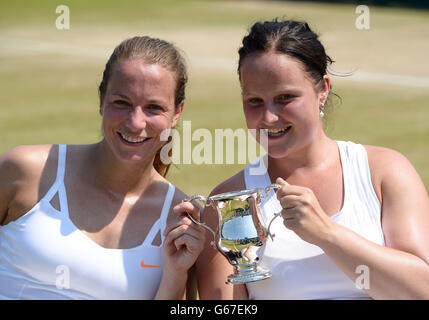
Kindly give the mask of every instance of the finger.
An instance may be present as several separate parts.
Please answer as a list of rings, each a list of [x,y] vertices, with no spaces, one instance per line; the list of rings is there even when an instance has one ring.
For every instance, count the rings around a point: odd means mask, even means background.
[[[188,226],[195,225],[197,225],[196,224],[192,222],[186,214],[185,212],[184,214],[175,217],[171,219],[168,219],[166,228],[165,229],[163,233],[164,235],[165,236],[174,229],[182,225]]]
[[[283,184],[281,188],[277,190],[276,195],[277,199],[279,199],[282,197],[289,195],[297,195],[297,196],[301,195],[305,192],[305,188],[299,186],[287,184]]]
[[[179,250],[183,247],[186,247],[188,251],[193,252],[197,251],[197,253],[201,251],[203,247],[202,242],[188,234],[185,234],[174,240],[174,246],[175,246],[177,250]]]
[[[283,185],[281,186],[285,185],[289,185],[289,183],[282,178],[280,177],[279,176],[276,180],[276,184]]]
[[[284,209],[281,211],[281,215],[284,221],[298,220],[301,216],[301,212],[295,208],[290,208],[292,209]]]
[[[174,236],[169,237],[169,238],[165,245],[166,249],[172,252],[183,249],[182,247],[184,246],[188,247],[188,251],[191,248],[203,248],[204,246],[204,241],[205,240],[200,237],[195,237],[195,236],[188,233],[184,233],[179,236],[178,237]]]
[[[172,209],[175,214],[172,219],[169,219],[167,227],[164,231],[164,236],[173,229],[181,224],[185,224],[189,225],[193,223],[187,215],[191,216],[194,220],[199,221],[200,213],[199,206],[195,206],[192,202],[183,201],[183,202],[177,205]]]
[[[279,197],[279,201],[283,209],[289,209],[297,207],[300,203],[300,196],[294,195],[288,195],[280,198]]]
[[[174,207],[173,210],[175,213],[179,215],[189,213],[195,220],[200,221],[200,207],[191,202],[187,201],[184,201]]]
[[[194,224],[190,224],[192,225],[181,225],[173,229],[168,233],[166,237],[165,242],[169,245],[178,238],[185,234],[189,234],[188,235],[193,237],[199,241],[203,241],[205,232],[204,228],[201,227]]]
[[[173,245],[173,242],[179,237],[185,233],[188,227],[185,225],[181,225],[173,229],[167,233],[164,241],[164,245],[168,247]]]
[[[294,209],[287,209],[289,210],[284,210],[280,213],[282,213],[283,221],[284,226],[289,229],[292,230],[296,229],[296,228],[300,222],[300,213]]]
[[[298,219],[287,219],[286,221],[286,218],[283,222],[284,226],[288,229],[290,230],[294,230],[297,229],[297,228],[299,221]]]
[[[206,231],[206,229],[201,226],[200,226],[193,223],[190,225],[185,226],[187,227],[179,227],[175,229],[171,230],[175,232],[171,235],[178,237],[183,233],[184,234],[188,234],[200,240],[203,239]]]

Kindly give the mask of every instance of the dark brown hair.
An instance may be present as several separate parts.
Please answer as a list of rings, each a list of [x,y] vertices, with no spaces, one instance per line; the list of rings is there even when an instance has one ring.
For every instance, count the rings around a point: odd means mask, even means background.
[[[327,74],[328,70],[328,66],[334,62],[326,53],[323,45],[319,40],[319,36],[309,28],[308,23],[304,22],[289,20],[280,20],[277,18],[271,21],[257,22],[251,27],[249,33],[242,39],[242,45],[239,49],[238,75],[241,81],[240,70],[244,59],[251,53],[260,53],[272,51],[285,54],[298,60],[302,63],[306,71],[314,81],[316,87],[324,85],[323,76]]]
[[[119,44],[114,50],[106,64],[102,79],[99,88],[100,106],[101,106],[105,95],[109,79],[111,75],[112,69],[116,62],[123,60],[136,59],[143,59],[146,63],[153,64],[158,64],[171,71],[175,74],[176,85],[175,94],[175,108],[178,109],[181,103],[185,98],[185,89],[188,78],[185,61],[179,50],[172,44],[164,40],[144,36],[136,37],[138,36],[126,40]],[[162,163],[160,156],[161,147],[155,157],[153,165],[157,172],[165,177],[171,165]],[[169,155],[171,157],[171,148]],[[166,143],[170,141],[169,139]]]

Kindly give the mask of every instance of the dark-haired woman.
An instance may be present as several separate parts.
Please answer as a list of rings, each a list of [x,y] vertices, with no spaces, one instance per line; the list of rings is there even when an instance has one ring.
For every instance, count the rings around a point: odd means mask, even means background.
[[[186,196],[165,179],[168,168],[160,159],[160,151],[166,142],[161,135],[175,126],[183,109],[187,77],[184,62],[178,50],[168,42],[148,37],[136,37],[122,42],[114,51],[107,63],[99,89],[103,134],[102,142],[91,145],[41,145],[16,147],[0,156],[0,299],[179,299],[184,297],[188,272],[202,249],[204,231],[185,217],[183,206],[176,206]],[[198,211],[193,216],[198,219]]]
[[[240,58],[238,70],[242,91],[244,113],[248,128],[268,133],[267,155],[215,188],[212,194],[244,189],[264,188],[271,183],[281,184],[282,188],[262,202],[262,214],[268,222],[280,211],[283,219],[274,220],[271,230],[276,236],[273,241],[269,239],[257,252],[260,266],[271,270],[272,278],[243,285],[226,285],[226,277],[234,271],[225,258],[210,246],[208,236],[205,249],[197,261],[199,292],[202,299],[388,299],[429,299],[429,201],[424,185],[410,162],[402,154],[389,149],[330,139],[324,133],[322,123],[330,92],[331,82],[326,68],[331,61],[316,34],[311,31],[307,23],[277,20],[254,24],[239,51]],[[213,229],[216,225],[216,215],[209,206],[201,216]],[[252,174],[251,167],[266,163],[266,173],[261,175]]]

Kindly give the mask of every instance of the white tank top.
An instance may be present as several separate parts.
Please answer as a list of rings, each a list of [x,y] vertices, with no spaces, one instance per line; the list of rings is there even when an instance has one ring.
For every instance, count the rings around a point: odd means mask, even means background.
[[[113,249],[103,248],[80,231],[69,218],[66,192],[64,181],[66,158],[66,146],[60,144],[57,176],[56,180],[45,196],[26,214],[4,226],[0,226],[0,299],[151,299],[155,296],[161,279],[163,266],[163,253],[162,246],[153,246],[152,242],[160,230],[162,242],[164,241],[163,233],[175,190],[174,186],[170,184],[159,219],[153,225],[143,243],[136,247],[128,249]],[[58,193],[61,210],[56,210],[49,201]]]
[[[271,230],[275,235],[274,240],[268,240],[265,245],[259,248],[257,253],[260,259],[260,265],[271,270],[272,277],[266,280],[246,284],[250,299],[353,299],[369,299],[370,297],[342,272],[319,247],[304,241],[283,225],[283,221],[281,217],[274,220],[271,226]],[[368,161],[366,151],[362,145],[351,142],[337,141],[341,157],[344,187],[344,199],[342,209],[330,218],[334,221],[354,231],[367,239],[380,245],[385,245],[381,224],[381,206],[372,185]],[[251,175],[249,171],[252,167],[260,169],[263,162],[262,158],[245,168],[245,181],[247,189],[266,187],[271,183],[268,171],[261,175]],[[262,213],[267,223],[273,218],[273,214],[282,211],[281,205],[272,190],[268,197],[261,202]],[[357,269],[356,279],[361,274],[363,269]]]

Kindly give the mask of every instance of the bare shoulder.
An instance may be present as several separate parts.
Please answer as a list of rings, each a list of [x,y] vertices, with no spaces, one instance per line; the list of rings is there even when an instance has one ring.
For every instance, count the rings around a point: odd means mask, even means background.
[[[34,174],[37,169],[43,168],[44,164],[45,164],[52,146],[53,145],[33,145],[29,146],[18,146],[11,149],[0,155],[0,174],[11,176],[22,176]]]
[[[223,193],[228,192],[245,189],[244,170],[243,170],[224,181],[218,185],[212,190],[211,195]]]
[[[401,153],[395,150],[383,147],[375,146],[371,146],[365,145],[368,157],[368,161],[371,169],[371,173],[377,177],[382,180],[391,176],[406,177],[410,179],[414,179],[419,178],[417,173],[415,169],[409,160]]]
[[[373,166],[379,168],[383,168],[387,165],[388,167],[385,169],[389,169],[390,166],[403,165],[411,165],[408,159],[401,153],[395,150],[389,148],[377,146],[365,145],[365,148],[367,152],[369,164]]]
[[[211,191],[210,195],[222,193],[237,190],[243,189],[245,187],[243,171],[242,171],[223,182],[217,186]],[[186,198],[190,198],[187,194],[177,187],[175,185],[175,191],[174,196],[172,200],[170,212],[170,216],[173,211],[173,207],[182,202]],[[167,179],[164,181],[168,183]]]
[[[178,204],[186,198],[189,196],[176,186],[175,187],[175,191],[174,196],[172,202],[172,206]]]
[[[219,184],[211,191],[210,195],[238,190],[245,188],[244,175],[244,170],[243,170]],[[179,203],[186,198],[190,196],[181,190],[175,185],[175,192],[173,200],[173,205]],[[167,180],[164,181],[168,182]]]
[[[167,221],[168,224],[176,220],[176,215],[173,210],[175,206],[181,203],[184,199],[188,197],[188,195],[184,193],[181,189],[174,185],[174,194],[172,199],[168,216]],[[170,182],[164,178],[163,179],[163,183],[169,184],[168,183]]]
[[[37,200],[37,194],[40,180],[46,164],[48,160],[52,145],[36,145],[32,146],[21,146],[15,147],[0,155],[0,224],[18,218],[29,207]]]
[[[245,187],[243,171],[240,172],[221,183],[217,186],[211,191],[210,195],[222,193],[236,190],[240,190]],[[172,207],[182,202],[185,198],[189,198],[190,195],[187,194],[175,186],[175,193],[172,202]]]
[[[409,186],[414,190],[416,187],[421,193],[425,188],[421,179],[411,162],[401,153],[395,150],[383,147],[365,145],[368,157],[368,161],[371,173],[371,178],[377,195],[382,199],[384,191],[390,186],[396,184],[402,186],[402,188]]]
[[[48,158],[56,158],[52,161],[57,161],[57,156],[49,157],[53,147],[52,145],[32,145],[30,146],[17,146],[0,155],[0,184],[2,184],[3,188],[8,186],[16,186],[18,182],[23,182],[19,185],[28,185],[32,182],[38,182],[48,160]]]

